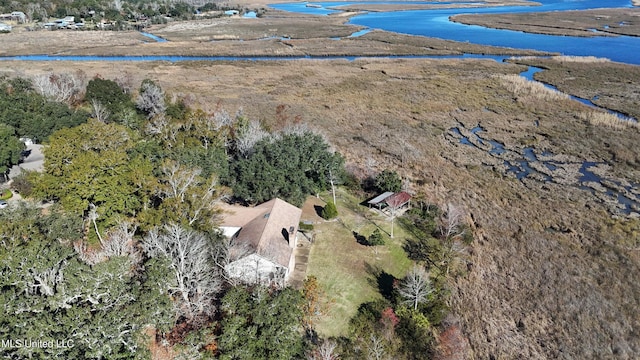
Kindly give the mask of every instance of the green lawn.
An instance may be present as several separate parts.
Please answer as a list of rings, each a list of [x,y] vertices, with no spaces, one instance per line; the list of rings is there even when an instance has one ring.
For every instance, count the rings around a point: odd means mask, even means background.
[[[324,222],[315,226],[316,237],[310,253],[307,274],[316,276],[325,293],[328,305],[324,314],[318,319],[316,329],[322,337],[346,335],[349,321],[356,312],[360,304],[381,297],[371,270],[376,268],[399,278],[403,276],[412,265],[402,248],[406,235],[397,223],[394,230],[394,239],[389,239],[390,222],[380,215],[359,204],[362,200],[352,196],[344,190],[340,189],[337,195],[338,220]],[[385,234],[386,245],[375,248],[357,244],[353,231],[366,237],[370,235],[378,225]],[[330,198],[330,194],[324,194],[325,201]]]

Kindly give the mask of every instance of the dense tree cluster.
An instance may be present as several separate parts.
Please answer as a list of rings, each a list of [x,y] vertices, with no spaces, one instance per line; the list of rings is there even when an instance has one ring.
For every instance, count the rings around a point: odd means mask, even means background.
[[[296,205],[301,205],[308,194],[328,189],[330,172],[339,172],[343,164],[341,156],[330,151],[328,145],[321,136],[308,131],[299,133],[285,133],[275,137],[270,137],[257,142],[252,151],[246,158],[240,157],[231,165],[231,174],[234,178],[230,184],[234,189],[235,196],[249,203],[259,203],[275,197],[279,197]]]
[[[290,359],[305,355],[306,305],[302,292],[287,288],[245,288],[229,281],[223,265],[229,261],[229,243],[223,240],[217,228],[218,214],[217,203],[226,198],[254,204],[277,196],[300,205],[306,196],[328,188],[342,172],[342,159],[320,136],[301,126],[268,133],[258,121],[251,121],[239,113],[233,116],[222,110],[212,113],[190,108],[179,100],[171,101],[158,84],[146,79],[138,90],[118,82],[98,77],[85,81],[70,74],[48,74],[31,81],[27,79],[3,79],[0,101],[7,104],[0,113],[0,137],[5,140],[0,156],[6,167],[16,162],[24,146],[17,138],[27,134],[44,142],[45,171],[29,173],[14,180],[26,197],[55,204],[44,213],[39,204],[5,209],[0,214],[0,270],[5,311],[0,318],[2,338],[71,340],[73,347],[26,349],[18,346],[1,349],[2,355],[15,358],[30,356],[46,358],[145,358],[153,346],[169,346],[191,359],[206,355],[223,358]],[[41,123],[33,124],[15,116],[11,111],[43,118]],[[41,108],[59,110],[41,114]],[[68,93],[58,97],[56,91]]]
[[[19,78],[1,78],[0,83],[0,123],[13,127],[17,136],[30,138],[38,142],[46,141],[53,132],[60,129],[76,126],[87,121],[90,114],[81,108],[70,108],[67,104],[50,99],[35,90],[30,80]]]
[[[18,343],[0,349],[3,356],[10,358],[131,358],[135,357],[144,358],[146,348],[140,338],[143,327],[147,325],[165,329],[170,322],[170,300],[156,289],[156,283],[168,280],[166,269],[158,268],[153,271],[149,269],[143,274],[135,270],[131,258],[127,256],[113,256],[91,265],[81,259],[68,243],[78,241],[82,233],[82,225],[80,218],[53,211],[48,215],[43,215],[40,209],[21,207],[11,212],[0,212],[0,281],[3,290],[0,294],[3,311],[0,317],[0,337],[17,341],[38,341],[53,342],[54,346],[22,346]]]
[[[11,167],[13,165],[18,163],[21,157],[22,152],[26,146],[17,138],[14,127],[4,124],[0,124],[0,174],[6,174]]]

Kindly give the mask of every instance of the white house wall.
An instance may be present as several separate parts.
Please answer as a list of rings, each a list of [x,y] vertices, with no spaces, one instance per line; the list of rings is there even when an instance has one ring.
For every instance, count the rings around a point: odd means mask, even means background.
[[[285,280],[289,271],[271,261],[256,254],[251,254],[227,265],[226,269],[230,277],[234,278],[246,283],[256,284],[254,283],[268,284],[274,282],[278,282],[277,278],[277,274],[285,271]]]

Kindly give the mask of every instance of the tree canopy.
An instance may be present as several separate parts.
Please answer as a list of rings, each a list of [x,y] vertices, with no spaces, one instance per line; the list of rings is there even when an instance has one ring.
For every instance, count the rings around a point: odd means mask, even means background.
[[[164,314],[169,313],[169,304],[160,294],[148,290],[154,288],[147,281],[159,281],[155,276],[139,277],[133,270],[131,259],[127,257],[112,257],[91,266],[82,261],[71,247],[62,243],[80,231],[76,226],[68,227],[65,232],[47,233],[47,225],[53,223],[80,224],[72,219],[61,219],[67,215],[42,215],[40,209],[22,207],[14,210],[0,212],[0,275],[0,303],[4,304],[0,318],[0,338],[5,339],[52,342],[53,346],[11,346],[2,348],[2,354],[11,358],[81,358],[90,359],[123,358],[144,358],[147,350],[139,335],[142,328],[147,325],[162,327],[167,318]],[[165,271],[160,281],[166,281]]]
[[[66,210],[83,215],[90,209],[90,205],[95,206],[99,215],[112,225],[115,215],[132,216],[138,212],[149,197],[148,191],[154,181],[150,164],[146,159],[138,156],[130,156],[128,152],[136,144],[136,135],[123,126],[115,124],[105,124],[95,120],[74,128],[61,130],[51,135],[50,144],[44,151],[45,159],[45,171],[35,182],[34,194],[43,198],[59,200]]]
[[[225,317],[222,323],[222,332],[219,341],[222,359],[245,359],[266,360],[279,359],[286,360],[295,358],[302,355],[303,345],[301,330],[302,308],[303,297],[299,291],[290,288],[286,288],[280,291],[270,292],[263,288],[256,288],[253,293],[239,286],[230,290],[222,300],[222,308]]]
[[[82,110],[72,110],[64,103],[52,101],[34,91],[29,80],[18,78],[13,79],[0,79],[0,123],[12,126],[19,137],[28,137],[38,142],[46,141],[50,134],[59,129],[76,126],[87,121],[89,114]]]
[[[18,163],[21,157],[21,154],[25,147],[23,143],[15,135],[15,129],[12,127],[4,124],[0,124],[0,174],[4,174],[14,165]]]
[[[284,134],[274,139],[264,139],[257,143],[248,157],[238,159],[231,165],[231,185],[237,198],[250,203],[259,203],[277,197],[296,205],[301,205],[308,194],[320,191],[327,188],[330,170],[338,173],[341,169],[343,161],[340,155],[329,150],[329,146],[320,135],[308,131],[301,134],[296,133]]]

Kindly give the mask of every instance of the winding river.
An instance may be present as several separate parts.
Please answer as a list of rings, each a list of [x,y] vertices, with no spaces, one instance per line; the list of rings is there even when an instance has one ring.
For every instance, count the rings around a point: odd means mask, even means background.
[[[439,38],[478,44],[525,49],[533,49],[548,52],[555,52],[567,55],[604,57],[619,62],[640,65],[640,38],[628,36],[604,37],[581,37],[531,34],[517,31],[494,29],[451,22],[449,17],[460,14],[487,14],[541,12],[568,10],[584,10],[602,8],[632,8],[630,0],[538,0],[541,6],[508,6],[465,9],[461,8],[383,12],[372,12],[352,17],[348,23],[374,29],[379,29],[393,32]],[[294,3],[276,4],[270,6],[277,9],[288,11],[324,15],[339,11],[340,7],[349,4],[344,2],[313,2],[320,8],[308,7],[303,2]],[[412,2],[409,4],[434,4],[434,2]]]

